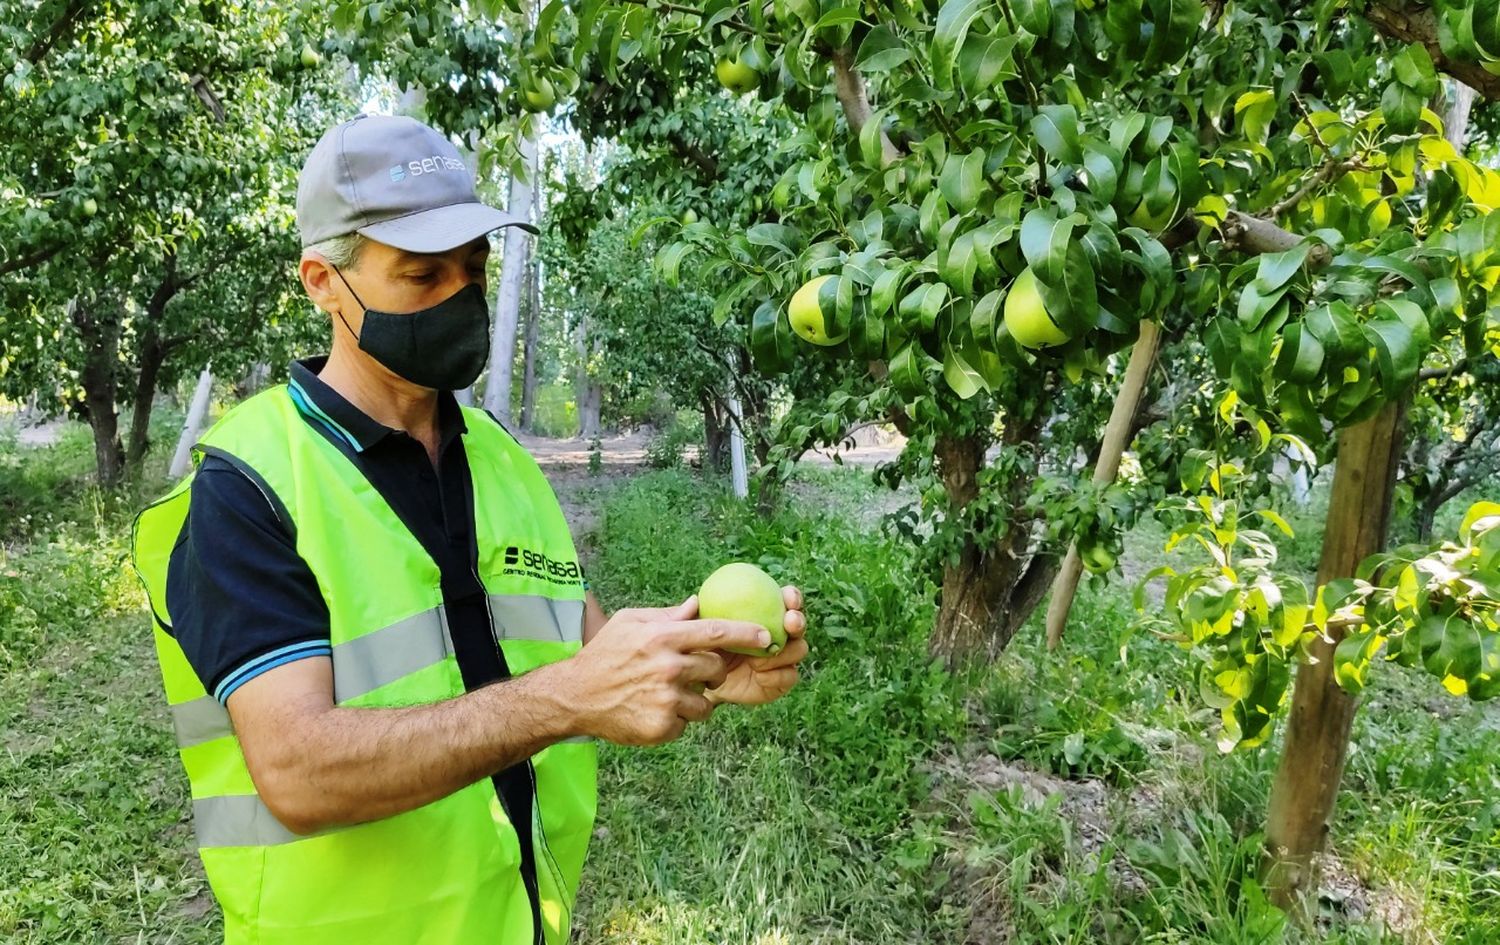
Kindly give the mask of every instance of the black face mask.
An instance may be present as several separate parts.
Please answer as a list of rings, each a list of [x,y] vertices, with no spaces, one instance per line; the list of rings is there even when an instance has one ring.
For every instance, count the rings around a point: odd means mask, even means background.
[[[340,312],[340,319],[355,338],[359,348],[397,375],[418,386],[439,390],[461,390],[473,384],[487,363],[490,345],[489,314],[484,293],[477,283],[471,283],[448,298],[429,308],[410,313],[388,313],[367,308],[335,266],[335,271],[364,309],[364,319],[360,333],[356,336]]]

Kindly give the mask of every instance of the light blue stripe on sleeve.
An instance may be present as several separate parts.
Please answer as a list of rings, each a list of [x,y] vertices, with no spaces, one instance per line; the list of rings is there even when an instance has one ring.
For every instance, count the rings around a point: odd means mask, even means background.
[[[318,656],[331,656],[331,648],[328,642],[315,640],[291,644],[266,653],[249,661],[223,678],[213,695],[221,704],[226,702],[230,694],[245,683],[271,669],[301,659]]]

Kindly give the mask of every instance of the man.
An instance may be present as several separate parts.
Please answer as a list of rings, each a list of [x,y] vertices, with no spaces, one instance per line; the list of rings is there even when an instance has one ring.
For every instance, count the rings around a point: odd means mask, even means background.
[[[746,622],[698,620],[693,597],[674,608],[623,610],[608,619],[586,586],[558,502],[533,460],[491,416],[459,405],[450,391],[470,386],[487,360],[489,331],[484,289],[489,232],[521,224],[478,202],[469,170],[446,138],[410,118],[359,116],[324,135],[301,171],[296,212],[303,242],[300,278],[312,302],[331,316],[331,354],[292,365],[290,381],[238,405],[201,439],[196,472],[137,519],[134,557],[155,613],[157,647],[182,759],[191,782],[198,845],[232,943],[481,943],[504,945],[565,942],[596,806],[594,738],[635,746],[669,742],[721,702],[765,703],[789,691],[807,649],[799,591],[786,587],[788,646],[774,658],[747,661],[723,650],[766,645],[766,629]]]

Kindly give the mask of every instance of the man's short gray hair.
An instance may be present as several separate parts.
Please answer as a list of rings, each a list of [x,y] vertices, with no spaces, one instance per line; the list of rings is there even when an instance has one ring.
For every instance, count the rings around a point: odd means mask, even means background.
[[[320,253],[331,265],[340,270],[356,270],[364,248],[370,240],[356,232],[328,239],[311,245],[306,249]]]

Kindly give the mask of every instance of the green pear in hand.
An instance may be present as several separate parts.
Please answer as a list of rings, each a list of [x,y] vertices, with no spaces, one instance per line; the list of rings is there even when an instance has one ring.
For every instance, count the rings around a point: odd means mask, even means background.
[[[728,652],[759,658],[777,655],[786,644],[787,635],[784,625],[785,607],[782,590],[775,580],[753,564],[738,562],[720,567],[705,581],[699,592],[699,617],[707,619],[725,619],[752,622],[764,627],[771,634],[772,644],[763,650],[728,648]]]

